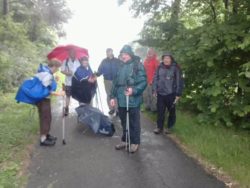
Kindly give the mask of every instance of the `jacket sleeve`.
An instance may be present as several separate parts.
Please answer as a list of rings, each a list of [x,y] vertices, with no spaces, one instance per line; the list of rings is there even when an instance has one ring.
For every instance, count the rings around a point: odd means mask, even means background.
[[[176,94],[177,96],[181,96],[182,94],[183,89],[184,85],[184,82],[181,69],[178,67],[176,67],[176,74],[175,72],[176,76]]]
[[[103,69],[105,61],[103,59],[99,67],[98,68],[96,75],[99,76],[103,74]]]
[[[138,71],[135,78],[135,85],[133,87],[133,95],[141,95],[145,89],[147,85],[147,79],[145,71],[145,69],[142,63],[138,63]]]
[[[158,66],[155,71],[153,79],[152,88],[152,93],[158,92],[157,91],[157,84],[158,80],[157,80],[159,69],[161,67]]]
[[[118,98],[117,97],[117,89],[116,84],[117,86],[116,82],[117,84],[117,75],[116,75],[112,82],[111,92],[108,94],[106,95],[109,95],[110,99]]]

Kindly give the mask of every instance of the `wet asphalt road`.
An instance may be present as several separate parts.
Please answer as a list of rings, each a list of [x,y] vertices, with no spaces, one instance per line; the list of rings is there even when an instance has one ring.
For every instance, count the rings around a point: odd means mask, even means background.
[[[51,133],[58,137],[57,144],[52,148],[41,147],[37,144],[33,152],[29,172],[28,188],[109,188],[222,188],[226,186],[214,177],[208,174],[192,159],[186,156],[170,139],[165,136],[154,135],[152,131],[154,127],[153,124],[147,117],[141,116],[142,134],[142,144],[139,151],[134,154],[129,154],[124,151],[116,151],[113,146],[120,141],[121,128],[117,119],[115,119],[117,133],[112,138],[95,135],[92,131],[77,123],[77,115],[73,108],[71,108],[71,114],[66,120],[66,140],[67,144],[63,147],[61,137],[61,112],[57,110],[53,111],[53,125]]]

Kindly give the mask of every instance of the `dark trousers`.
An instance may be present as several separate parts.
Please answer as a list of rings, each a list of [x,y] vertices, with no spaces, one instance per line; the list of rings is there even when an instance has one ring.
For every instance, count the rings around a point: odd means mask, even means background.
[[[130,134],[130,138],[131,144],[140,144],[140,135],[141,131],[140,122],[140,107],[135,107],[133,108],[129,108],[129,122]],[[123,134],[121,139],[124,143],[126,140],[126,117],[127,113],[126,108],[122,107],[119,107],[119,116],[121,120],[121,124],[123,129]]]
[[[38,111],[39,115],[40,127],[40,135],[45,135],[49,134],[50,129],[51,125],[51,119],[52,121],[51,112],[51,106],[50,99],[44,99],[38,103],[37,104]]]
[[[169,113],[168,118],[168,122],[167,124],[168,128],[172,128],[174,125],[176,121],[176,112],[175,105],[173,104],[175,100],[175,94],[165,95],[159,95],[158,93],[157,98],[157,116],[158,114],[157,120],[157,124],[158,128],[162,130],[164,126],[165,117],[166,107]]]

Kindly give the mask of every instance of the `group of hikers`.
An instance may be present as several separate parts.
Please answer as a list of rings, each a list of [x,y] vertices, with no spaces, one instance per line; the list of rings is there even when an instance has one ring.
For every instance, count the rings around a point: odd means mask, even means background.
[[[127,124],[128,122],[130,133],[129,152],[134,153],[139,150],[141,130],[140,120],[141,104],[144,103],[144,108],[157,113],[157,126],[154,130],[154,134],[161,134],[165,130],[166,134],[170,134],[176,120],[176,112],[175,105],[182,93],[183,87],[183,81],[181,69],[174,59],[172,55],[168,53],[163,54],[161,58],[161,62],[158,61],[156,52],[152,49],[148,50],[146,59],[142,62],[140,58],[134,54],[130,45],[124,45],[120,51],[119,58],[114,57],[113,51],[110,47],[106,51],[107,56],[100,64],[97,72],[93,72],[89,66],[88,57],[84,56],[77,60],[74,50],[69,50],[69,57],[62,63],[56,59],[50,60],[44,71],[38,71],[35,77],[39,79],[43,85],[49,89],[49,94],[38,102],[33,102],[38,108],[40,123],[40,146],[54,146],[57,138],[49,134],[51,122],[51,107],[49,95],[55,91],[53,74],[61,68],[61,71],[65,76],[64,90],[66,95],[64,114],[66,117],[69,113],[70,96],[74,97],[81,104],[90,104],[93,97],[97,86],[97,77],[103,75],[105,89],[107,96],[107,102],[109,109],[109,114],[119,116],[123,130],[120,143],[115,146],[115,149],[120,150],[125,149],[128,145],[126,136],[127,132]],[[164,129],[165,114],[166,108],[168,111],[167,129]],[[84,84],[79,85],[75,78],[79,78]],[[20,98],[18,93],[16,99]]]

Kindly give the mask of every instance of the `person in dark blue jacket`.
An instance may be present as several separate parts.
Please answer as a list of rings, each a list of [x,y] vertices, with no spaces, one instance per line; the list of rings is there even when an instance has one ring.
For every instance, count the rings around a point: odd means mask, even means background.
[[[81,66],[77,68],[72,78],[72,83],[71,90],[72,98],[76,99],[80,104],[84,103],[86,104],[90,104],[93,97],[95,93],[96,87],[96,80],[94,75],[89,65],[89,62],[88,57],[83,57],[79,59]]]
[[[104,79],[104,83],[105,89],[107,96],[107,103],[109,107],[109,114],[111,115],[115,113],[117,108],[118,107],[111,107],[109,103],[110,99],[109,96],[111,92],[112,84],[112,82],[116,75],[118,71],[118,69],[121,64],[121,60],[118,60],[120,59],[114,57],[113,51],[111,48],[107,48],[106,53],[107,57],[104,59],[102,61],[100,65],[96,74],[98,76],[103,75]]]

